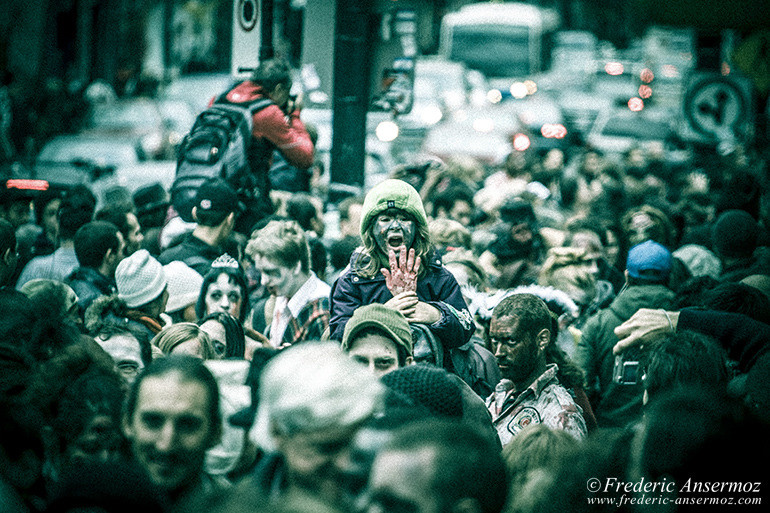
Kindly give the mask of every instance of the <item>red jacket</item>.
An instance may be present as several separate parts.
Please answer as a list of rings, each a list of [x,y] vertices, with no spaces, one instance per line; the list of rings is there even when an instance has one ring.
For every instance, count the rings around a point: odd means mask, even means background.
[[[309,168],[314,163],[314,146],[306,129],[299,117],[299,112],[296,108],[289,116],[276,105],[271,105],[254,114],[253,121],[252,135],[256,138],[265,138],[275,145],[289,163],[296,167],[303,169]],[[266,96],[261,86],[249,81],[243,81],[226,94],[226,99],[233,103],[247,103]]]

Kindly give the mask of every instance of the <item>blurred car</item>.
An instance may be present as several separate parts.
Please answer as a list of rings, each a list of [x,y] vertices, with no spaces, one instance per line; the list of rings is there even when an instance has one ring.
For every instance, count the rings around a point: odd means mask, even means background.
[[[409,113],[398,116],[395,121],[399,129],[399,138],[393,141],[393,153],[396,160],[402,163],[408,161],[420,148],[428,130],[457,111],[472,106],[482,106],[488,103],[487,94],[489,87],[485,77],[481,72],[468,69],[464,64],[436,57],[422,57],[415,60],[412,109]]]
[[[566,30],[555,33],[554,42],[554,47],[552,53],[552,68],[561,70],[578,71],[588,72],[592,70],[598,55],[598,40],[596,36],[590,32],[586,31],[570,30]]]
[[[565,124],[570,131],[570,135],[585,138],[590,130],[599,113],[612,107],[613,103],[609,98],[589,92],[579,90],[567,89],[559,93],[557,99],[563,113]]]
[[[70,186],[83,183],[88,184],[103,174],[107,174],[119,166],[136,164],[147,159],[143,151],[136,141],[121,136],[89,134],[60,135],[47,142],[37,156],[32,171],[32,177],[45,180],[57,185]]]
[[[600,113],[587,138],[587,143],[611,156],[621,156],[633,147],[637,146],[657,152],[662,150],[666,161],[672,163],[683,162],[689,158],[689,149],[682,144],[680,139],[669,116],[664,111],[651,111],[647,109],[637,112],[626,109],[611,109]]]
[[[531,139],[526,128],[519,119],[518,113],[511,102],[504,102],[486,107],[460,110],[450,119],[429,129],[422,146],[423,153],[445,159],[458,155],[470,156],[486,165],[498,165],[514,149],[526,150],[531,144]]]
[[[145,98],[132,98],[94,105],[89,120],[87,131],[93,133],[118,135],[137,140],[145,154],[150,158],[157,159],[172,158],[173,152],[169,139],[168,125],[164,120],[158,105],[155,101]]]
[[[125,188],[130,195],[143,186],[158,182],[163,186],[165,190],[169,191],[173,182],[176,172],[176,161],[171,160],[163,161],[148,161],[119,165],[110,172],[103,174],[91,182],[90,187],[98,201],[97,208],[101,208],[108,193],[118,187]]]
[[[631,98],[638,96],[640,65],[634,62],[617,60],[606,60],[604,61],[599,61],[593,75],[591,90],[596,96],[607,98],[620,104],[627,102]]]
[[[165,87],[160,96],[163,99],[183,100],[192,108],[193,113],[196,115],[205,109],[208,105],[211,99],[221,94],[231,87],[237,81],[228,73],[210,73],[206,74],[198,74],[186,75],[178,77],[171,82]]]
[[[567,143],[568,129],[560,105],[549,95],[545,93],[539,93],[524,99],[508,102],[509,108],[515,112],[523,126],[527,129],[533,149],[541,149],[564,148]]]
[[[189,132],[195,121],[196,115],[191,106],[186,102],[182,100],[166,99],[159,99],[158,105],[165,124],[166,124],[168,141],[174,153],[176,149],[184,138]]]

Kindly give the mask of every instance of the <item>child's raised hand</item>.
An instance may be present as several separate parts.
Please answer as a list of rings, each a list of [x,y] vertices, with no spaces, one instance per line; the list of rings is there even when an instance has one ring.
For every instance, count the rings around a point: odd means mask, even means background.
[[[417,276],[419,272],[421,261],[420,257],[415,255],[415,250],[411,248],[407,251],[406,246],[400,246],[398,259],[394,250],[389,250],[389,259],[390,269],[382,268],[381,271],[385,279],[387,287],[394,297],[406,291],[416,292],[417,282]]]

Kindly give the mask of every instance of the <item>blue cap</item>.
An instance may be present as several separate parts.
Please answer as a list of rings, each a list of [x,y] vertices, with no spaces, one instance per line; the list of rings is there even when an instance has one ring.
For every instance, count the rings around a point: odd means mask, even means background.
[[[672,256],[670,252],[667,248],[660,244],[651,240],[649,240],[631,247],[628,255],[626,268],[630,276],[637,279],[643,279],[653,281],[662,281],[666,279],[670,273],[672,266]]]

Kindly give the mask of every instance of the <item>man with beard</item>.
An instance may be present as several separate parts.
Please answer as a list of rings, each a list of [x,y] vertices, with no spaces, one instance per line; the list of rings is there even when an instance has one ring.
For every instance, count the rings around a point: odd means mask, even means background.
[[[165,494],[172,511],[189,511],[226,486],[204,472],[205,452],[219,442],[222,428],[218,382],[201,360],[187,356],[171,356],[153,361],[134,382],[128,396],[122,424],[124,433],[129,440],[134,458],[156,487]]]
[[[584,438],[587,431],[581,408],[577,406],[569,392],[557,380],[557,364],[546,364],[545,349],[551,339],[551,315],[545,303],[536,296],[529,294],[516,294],[503,299],[494,309],[489,330],[489,335],[503,379],[497,385],[495,391],[486,402],[502,444],[506,445],[519,431],[528,425],[541,423],[553,429],[561,429],[579,439]]]

